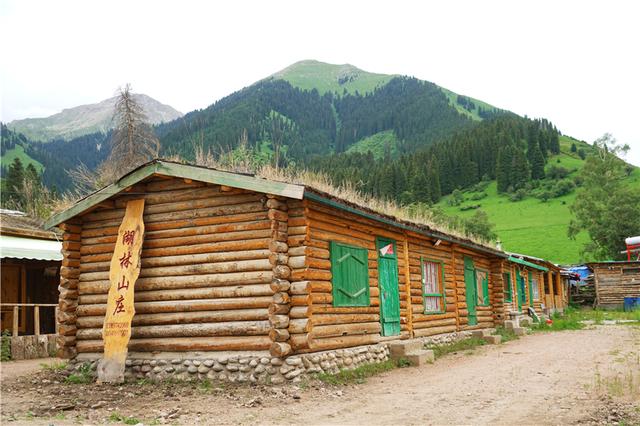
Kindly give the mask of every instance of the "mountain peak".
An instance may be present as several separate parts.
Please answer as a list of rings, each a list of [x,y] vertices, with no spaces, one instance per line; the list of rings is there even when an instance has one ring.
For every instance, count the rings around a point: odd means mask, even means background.
[[[272,75],[271,78],[285,80],[294,86],[304,90],[316,89],[322,94],[329,92],[342,94],[345,90],[350,93],[358,92],[362,94],[374,91],[378,87],[385,85],[394,75],[371,73],[358,68],[350,64],[332,64],[310,59],[295,62],[295,63]]]
[[[30,118],[12,121],[6,125],[11,129],[23,134],[32,140],[47,141],[57,138],[68,140],[84,135],[100,131],[106,133],[112,126],[112,119],[116,96],[115,96],[93,104],[87,104],[65,109],[58,113],[45,118]],[[162,103],[145,94],[134,94],[134,98],[141,104],[151,124],[171,121],[184,115],[170,106]]]

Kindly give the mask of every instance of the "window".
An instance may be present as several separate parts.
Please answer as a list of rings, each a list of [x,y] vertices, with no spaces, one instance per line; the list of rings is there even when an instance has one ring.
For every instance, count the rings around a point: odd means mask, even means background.
[[[441,313],[445,311],[445,299],[444,284],[443,267],[442,262],[422,259],[422,275],[423,287],[424,309],[425,313]]]
[[[511,275],[509,272],[503,273],[504,298],[505,302],[512,302],[513,298],[512,292]]]
[[[476,277],[477,299],[477,304],[480,306],[485,305],[483,306],[489,305],[488,279],[488,271],[477,269],[476,272]]]
[[[368,252],[366,248],[358,247],[335,242],[331,242],[330,247],[330,252],[332,279],[332,284],[333,306],[370,306],[370,300],[368,270]]]
[[[623,268],[622,270],[622,274],[625,275],[631,275],[640,274],[640,268]]]
[[[532,296],[534,300],[538,300],[540,299],[539,288],[538,279],[536,278],[532,278],[530,282],[530,284],[532,291]]]

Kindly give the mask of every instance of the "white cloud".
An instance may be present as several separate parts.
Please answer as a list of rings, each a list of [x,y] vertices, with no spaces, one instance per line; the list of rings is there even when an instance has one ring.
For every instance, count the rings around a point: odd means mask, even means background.
[[[634,2],[538,1],[361,2],[239,1],[215,2],[186,1],[3,1],[0,22],[2,46],[2,121],[42,114],[108,98],[120,84],[130,81],[136,91],[145,93],[184,112],[205,107],[220,98],[301,59],[312,58],[333,63],[351,63],[365,70],[413,75],[513,111],[535,117],[548,117],[565,133],[590,142],[607,131],[633,147],[629,159],[640,166],[640,128],[636,125],[640,88],[638,52],[640,29],[636,22],[638,9]]]

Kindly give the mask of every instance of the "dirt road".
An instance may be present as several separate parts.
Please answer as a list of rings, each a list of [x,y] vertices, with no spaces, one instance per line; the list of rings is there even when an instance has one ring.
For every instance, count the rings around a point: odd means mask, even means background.
[[[41,375],[26,379],[3,381],[2,421],[56,424],[102,423],[131,416],[145,423],[153,422],[179,424],[209,423],[228,424],[543,424],[615,423],[623,410],[626,416],[640,414],[634,407],[640,397],[640,328],[629,326],[601,326],[586,330],[531,335],[502,345],[481,347],[471,354],[450,355],[424,367],[396,369],[369,379],[366,384],[336,387],[313,382],[298,386],[273,387],[215,386],[130,384],[119,387],[57,384]]]

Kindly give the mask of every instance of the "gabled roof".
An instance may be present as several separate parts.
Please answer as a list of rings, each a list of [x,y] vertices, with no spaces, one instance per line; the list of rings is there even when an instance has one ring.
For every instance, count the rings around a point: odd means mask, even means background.
[[[129,187],[153,175],[160,175],[188,179],[238,188],[300,200],[305,198],[393,226],[412,231],[428,236],[475,249],[496,256],[506,258],[507,254],[500,250],[477,243],[469,239],[457,237],[434,229],[424,224],[400,219],[331,195],[327,193],[305,185],[293,184],[260,178],[250,175],[222,171],[200,166],[184,164],[158,159],[143,165],[127,174],[114,183],[83,198],[70,208],[53,216],[45,222],[45,227],[51,228],[88,211],[100,203],[117,194]]]
[[[226,172],[194,165],[188,165],[162,160],[154,160],[141,166],[127,174],[114,183],[83,198],[70,208],[54,215],[46,221],[45,226],[48,229],[63,223],[69,219],[85,212],[98,204],[119,193],[129,187],[153,175],[161,175],[194,180],[271,194],[296,199],[303,199],[304,186],[273,181],[242,174]]]

